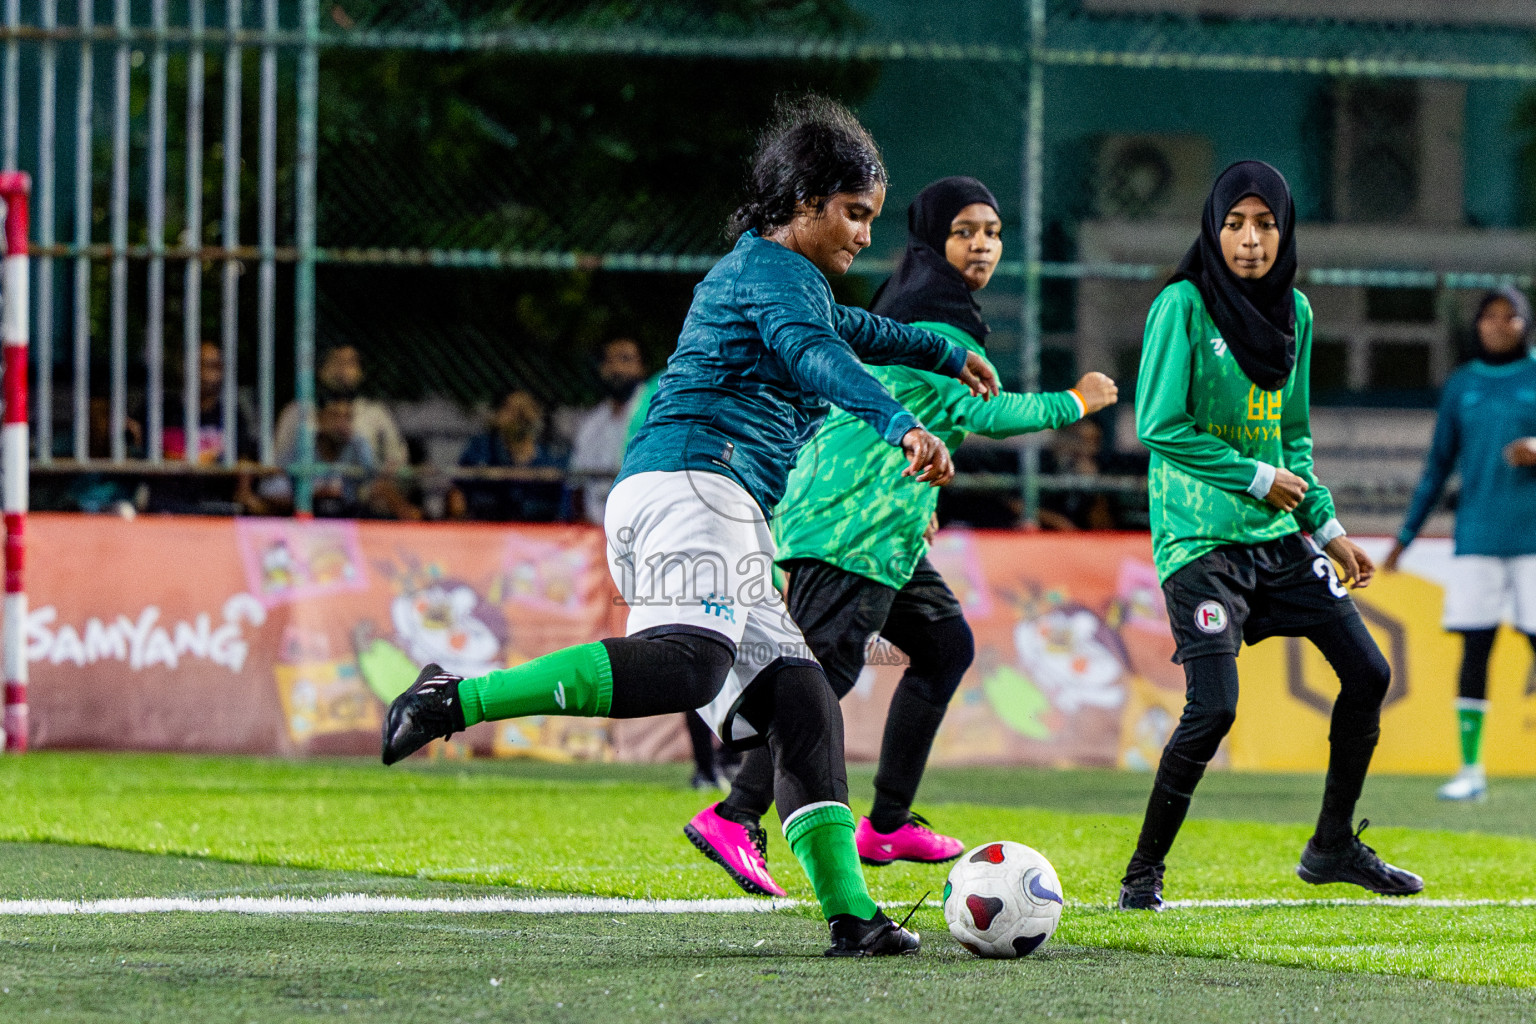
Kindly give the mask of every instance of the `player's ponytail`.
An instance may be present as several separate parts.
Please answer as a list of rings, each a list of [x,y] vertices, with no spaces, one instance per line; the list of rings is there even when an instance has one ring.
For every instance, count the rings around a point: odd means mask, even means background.
[[[887,185],[888,177],[875,141],[849,110],[837,102],[813,93],[776,102],[773,120],[758,139],[744,200],[729,220],[726,234],[733,243],[749,229],[765,233],[792,221],[800,203],[807,203],[819,212],[835,194],[864,192],[875,185]]]

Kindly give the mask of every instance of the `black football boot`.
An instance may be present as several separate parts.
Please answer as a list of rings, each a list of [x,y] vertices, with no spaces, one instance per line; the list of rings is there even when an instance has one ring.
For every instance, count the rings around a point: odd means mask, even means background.
[[[1369,819],[1362,819],[1356,833],[1344,843],[1334,849],[1321,849],[1309,839],[1295,872],[1303,880],[1312,884],[1342,883],[1355,884],[1380,895],[1399,896],[1413,895],[1423,891],[1424,883],[1420,876],[1387,863],[1359,838],[1369,823]]]
[[[835,915],[828,921],[832,945],[824,954],[828,957],[866,957],[916,954],[920,947],[920,935],[892,921],[878,909],[874,917],[867,920],[858,918],[851,914]]]
[[[382,734],[382,760],[385,765],[391,765],[410,755],[434,739],[447,737],[466,728],[458,687],[461,677],[448,673],[435,663],[424,667],[413,684],[392,702],[387,712]]]

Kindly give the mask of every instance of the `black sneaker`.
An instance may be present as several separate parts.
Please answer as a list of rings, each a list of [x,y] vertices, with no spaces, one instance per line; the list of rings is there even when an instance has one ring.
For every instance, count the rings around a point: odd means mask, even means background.
[[[864,920],[849,914],[835,915],[828,921],[832,945],[823,955],[829,957],[865,957],[916,954],[920,947],[920,935],[892,921],[878,909],[873,919]]]
[[[461,677],[448,673],[435,663],[424,667],[411,687],[392,702],[386,715],[382,740],[382,760],[385,765],[396,763],[437,738],[445,738],[466,728],[458,690]]]
[[[1164,867],[1160,865],[1154,868],[1146,868],[1133,864],[1123,881],[1118,901],[1118,908],[1122,910],[1142,910],[1158,912],[1164,909],[1162,890]]]
[[[1406,896],[1423,892],[1424,881],[1417,875],[1384,862],[1373,849],[1362,842],[1360,836],[1369,824],[1369,819],[1362,819],[1355,835],[1336,849],[1320,849],[1309,839],[1295,872],[1303,880],[1311,884],[1344,883],[1355,884],[1377,894],[1392,896]]]

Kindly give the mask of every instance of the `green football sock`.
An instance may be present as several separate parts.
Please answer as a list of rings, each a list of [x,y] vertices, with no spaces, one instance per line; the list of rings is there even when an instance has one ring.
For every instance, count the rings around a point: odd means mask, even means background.
[[[854,842],[855,823],[850,807],[840,803],[823,803],[792,816],[784,827],[786,839],[810,880],[827,920],[839,914],[850,914],[867,921],[877,913],[878,907],[869,896]]]
[[[515,667],[464,680],[459,685],[466,726],[486,721],[537,715],[604,717],[610,711],[612,692],[612,670],[606,648],[599,642],[565,648]]]
[[[1480,763],[1482,729],[1488,701],[1468,698],[1458,698],[1456,703],[1463,764],[1467,766],[1472,766]]]

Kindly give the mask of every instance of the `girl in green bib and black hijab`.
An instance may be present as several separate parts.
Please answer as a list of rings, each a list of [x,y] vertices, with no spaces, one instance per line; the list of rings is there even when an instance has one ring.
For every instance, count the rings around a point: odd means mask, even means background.
[[[1297,270],[1294,204],[1281,172],[1260,161],[1243,161],[1223,171],[1206,202],[1200,235],[1148,314],[1138,383],[1136,415],[1139,438],[1150,451],[1149,498],[1154,557],[1187,686],[1187,705],[1162,757],[1137,847],[1124,878],[1119,903],[1123,909],[1160,909],[1164,862],[1205,768],[1235,719],[1238,693],[1237,654],[1241,646],[1272,636],[1305,636],[1322,652],[1339,676],[1341,690],[1331,715],[1329,768],[1318,828],[1303,852],[1297,872],[1308,883],[1349,882],[1383,894],[1403,895],[1423,890],[1418,876],[1386,864],[1361,842],[1350,821],[1379,735],[1380,711],[1391,673],[1344,585],[1365,586],[1375,570],[1368,556],[1344,534],[1328,491],[1314,476],[1309,420],[1309,382],[1313,319],[1309,303],[1293,286]]]

